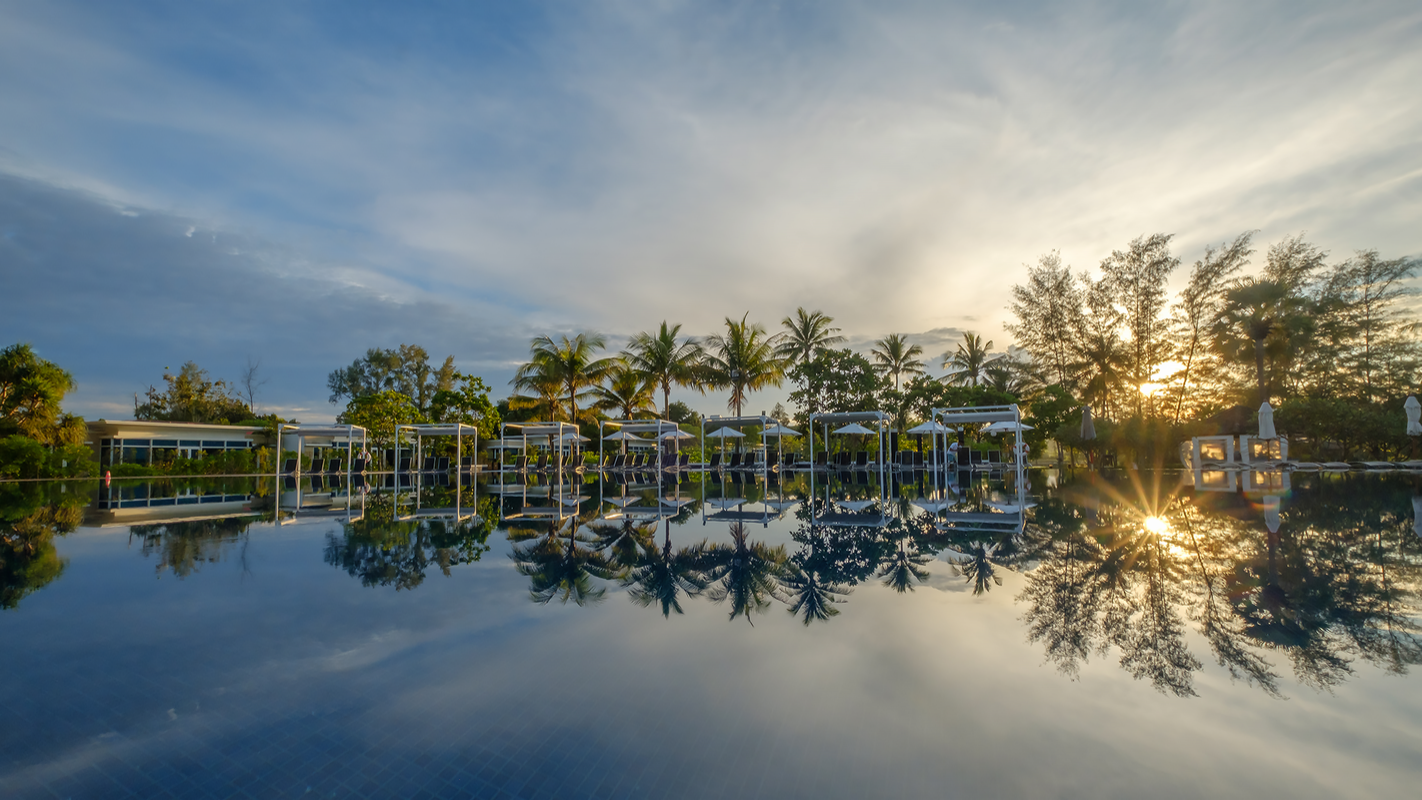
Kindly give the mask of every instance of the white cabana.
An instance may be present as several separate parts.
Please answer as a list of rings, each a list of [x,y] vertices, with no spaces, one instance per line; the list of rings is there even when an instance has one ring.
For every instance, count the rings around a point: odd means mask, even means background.
[[[628,446],[657,448],[663,440],[671,443],[679,454],[680,440],[691,436],[681,430],[678,423],[660,418],[642,419],[605,420],[599,422],[599,443],[598,464],[604,464],[606,460],[602,450],[604,441],[623,441]],[[616,434],[608,434],[604,431],[609,427],[615,427],[619,433],[626,435],[622,439]]]

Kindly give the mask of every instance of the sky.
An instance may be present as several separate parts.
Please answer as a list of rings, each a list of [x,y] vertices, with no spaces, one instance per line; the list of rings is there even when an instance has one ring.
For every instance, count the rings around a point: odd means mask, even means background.
[[[1105,3],[795,2],[148,2],[140,4],[0,1],[0,340],[28,342],[78,380],[67,408],[95,419],[131,417],[133,396],[188,359],[231,381],[251,359],[262,364],[258,409],[313,422],[333,419],[325,377],[370,349],[414,342],[485,378],[502,397],[533,335],[599,331],[614,345],[667,319],[701,336],[746,313],[772,330],[798,306],[830,313],[856,349],[894,331],[924,346],[933,368],[966,330],[1007,346],[1011,287],[1049,250],[1083,271],[1140,235],[1174,233],[1177,287],[1206,247],[1256,229],[1256,268],[1267,244],[1301,233],[1340,260],[1363,248],[1390,258],[1422,254],[1422,7],[1414,2]],[[724,413],[725,393],[680,394],[700,411]],[[788,388],[751,396],[750,411],[783,399]]]

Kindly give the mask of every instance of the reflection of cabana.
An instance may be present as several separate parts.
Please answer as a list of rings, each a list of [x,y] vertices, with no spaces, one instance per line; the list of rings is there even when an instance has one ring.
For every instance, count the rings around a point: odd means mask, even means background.
[[[279,423],[276,430],[276,440],[278,444],[278,456],[287,449],[294,450],[298,455],[292,473],[299,476],[301,472],[301,456],[308,445],[324,447],[338,448],[343,445],[347,452],[346,465],[347,479],[351,476],[353,459],[354,442],[358,437],[363,451],[367,445],[367,430],[361,426],[351,425],[323,426]],[[295,447],[287,448],[286,443],[294,440]],[[278,463],[278,472],[289,472]]]
[[[879,473],[879,480],[876,487],[865,487],[876,489],[876,494],[872,499],[852,500],[832,500],[830,496],[831,484],[827,478],[825,485],[824,511],[817,511],[813,500],[818,497],[815,481],[815,473],[810,471],[810,500],[807,504],[810,514],[811,525],[825,525],[833,527],[884,527],[891,522],[888,483],[883,472]],[[860,472],[861,477],[867,473]]]
[[[567,493],[564,486],[530,486],[525,483],[515,484],[489,484],[487,490],[504,498],[518,498],[520,510],[514,513],[503,513],[503,502],[500,503],[501,521],[561,522],[578,514],[582,502],[590,498],[577,493],[576,487],[568,486],[572,493]],[[530,505],[530,499],[546,499],[549,505]]]
[[[500,441],[506,443],[510,440],[509,432],[511,428],[516,438],[522,441],[522,450],[527,453],[530,442],[538,444],[540,439],[547,441],[547,447],[556,454],[556,458],[561,462],[562,449],[559,445],[560,438],[569,434],[577,436],[578,430],[575,424],[559,421],[530,421],[526,422],[502,422]],[[500,472],[510,471],[508,466],[501,464]],[[561,472],[562,466],[560,462],[557,467]]]
[[[413,437],[413,441],[410,471],[420,472],[443,471],[448,470],[425,469],[423,465],[416,465],[414,460],[423,458],[423,439],[427,437],[444,436],[453,436],[456,440],[456,465],[463,472],[463,438],[467,431],[472,434],[474,438],[472,453],[478,450],[477,427],[463,423],[448,423],[446,424],[414,424],[398,425],[395,430],[396,458],[396,470],[397,476],[401,471],[401,447],[402,435],[409,435]]]
[[[473,501],[469,506],[464,506],[462,494],[465,478],[462,472],[456,472],[455,486],[453,488],[454,506],[428,507],[423,506],[422,488],[418,482],[410,493],[414,498],[412,511],[401,513],[402,502],[398,489],[395,496],[394,509],[394,517],[396,521],[407,521],[423,519],[451,520],[457,523],[477,518],[477,484],[471,475],[468,484],[474,488],[475,494]]]
[[[654,441],[645,443],[657,446],[670,434],[673,438],[668,440],[674,443],[674,452],[679,454],[681,431],[677,422],[661,419],[652,420],[604,420],[599,422],[599,452],[598,463],[600,468],[605,462],[603,442],[609,440],[618,440],[619,433],[625,446],[635,441],[645,441],[638,434],[653,434]],[[604,434],[605,429],[610,426],[618,430],[612,434]]]
[[[346,522],[355,522],[364,518],[365,508],[365,494],[363,482],[359,492],[353,483],[348,480],[343,491],[337,491],[334,486],[331,491],[306,491],[302,481],[285,478],[287,485],[285,492],[282,486],[283,476],[276,476],[277,484],[273,493],[273,504],[274,520],[278,526],[293,523],[303,519],[340,519]]]

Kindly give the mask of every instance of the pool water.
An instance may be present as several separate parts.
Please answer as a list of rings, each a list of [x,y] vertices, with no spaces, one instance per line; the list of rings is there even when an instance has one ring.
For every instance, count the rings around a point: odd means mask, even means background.
[[[1422,638],[1419,634],[1422,484],[1415,476],[1359,473],[1297,475],[1264,491],[1195,491],[1189,474],[1037,474],[1022,488],[993,476],[816,482],[799,475],[766,486],[751,478],[654,484],[624,481],[418,487],[242,481],[0,485],[5,541],[0,629],[0,796],[9,797],[1259,797],[1410,797],[1422,776]]]

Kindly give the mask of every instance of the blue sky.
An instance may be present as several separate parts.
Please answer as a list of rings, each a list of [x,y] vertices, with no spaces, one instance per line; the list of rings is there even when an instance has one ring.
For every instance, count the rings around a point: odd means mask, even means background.
[[[1340,259],[1363,247],[1391,257],[1422,254],[1422,46],[1422,8],[1413,3],[823,3],[0,3],[0,339],[29,341],[80,380],[72,407],[90,416],[124,416],[134,393],[191,358],[221,377],[235,377],[248,356],[260,358],[270,377],[258,404],[307,420],[330,419],[324,376],[371,347],[416,342],[483,375],[501,391],[532,334],[594,329],[619,338],[671,318],[698,334],[747,311],[770,326],[800,305],[833,313],[857,345],[900,331],[939,354],[961,330],[979,331],[1003,346],[1009,288],[1042,253],[1054,249],[1082,270],[1142,233],[1175,232],[1181,279],[1205,246],[1254,228],[1262,245],[1301,231]],[[686,398],[704,410],[720,410],[724,397]]]

